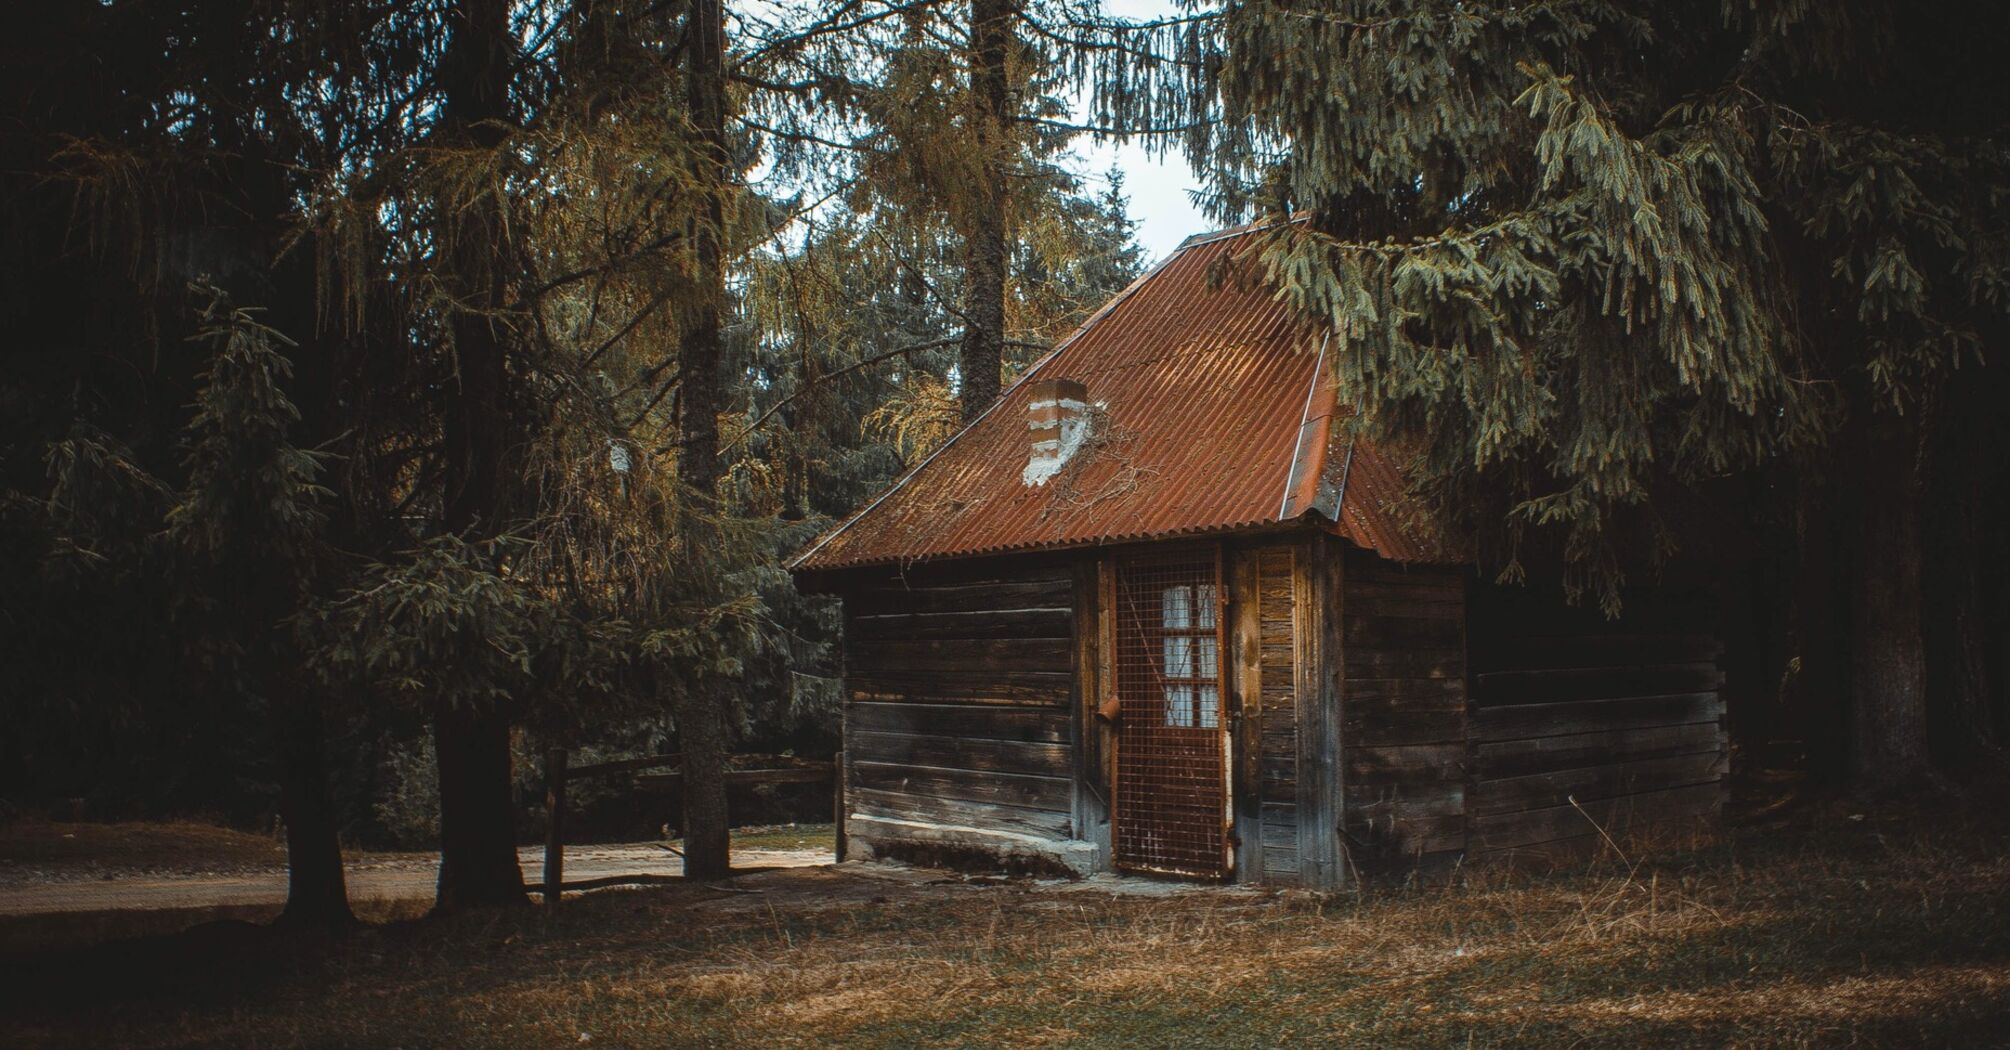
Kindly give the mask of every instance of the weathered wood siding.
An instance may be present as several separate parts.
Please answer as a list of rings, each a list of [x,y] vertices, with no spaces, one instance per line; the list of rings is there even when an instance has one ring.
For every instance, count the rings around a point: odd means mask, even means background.
[[[1301,545],[1274,545],[1237,551],[1228,580],[1233,611],[1232,672],[1241,717],[1234,722],[1239,760],[1234,787],[1240,839],[1237,881],[1300,882],[1299,801],[1299,698],[1295,570],[1302,560]]]
[[[1299,872],[1298,809],[1298,741],[1294,614],[1294,548],[1274,547],[1257,551],[1253,601],[1257,609],[1257,675],[1262,713],[1259,742],[1261,763],[1258,787],[1261,835],[1264,843],[1262,878],[1266,881],[1293,881]]]
[[[1351,859],[1363,871],[1372,872],[1458,854],[1466,846],[1467,720],[1465,629],[1466,572],[1458,567],[1397,564],[1356,548],[1344,548],[1339,653],[1333,656],[1344,670],[1341,719],[1343,805],[1341,827]]]
[[[850,762],[848,829],[854,844],[882,854],[905,844],[1084,865],[1076,828],[1076,569],[1069,559],[999,558],[853,580],[843,593],[846,618],[846,748]]]
[[[1722,646],[1712,634],[1707,606],[1671,596],[1633,595],[1616,623],[1589,609],[1573,609],[1524,591],[1483,586],[1474,593],[1471,624],[1473,700],[1470,769],[1469,850],[1475,860],[1506,851],[1561,852],[1593,844],[1605,832],[1713,815],[1721,808],[1727,760],[1718,661]]]

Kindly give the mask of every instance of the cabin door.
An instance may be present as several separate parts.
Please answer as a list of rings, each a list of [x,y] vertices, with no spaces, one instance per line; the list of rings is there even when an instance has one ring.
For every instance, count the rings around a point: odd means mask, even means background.
[[[1112,815],[1115,862],[1120,870],[1223,879],[1230,871],[1227,719],[1224,710],[1225,623],[1219,550],[1199,549],[1118,562],[1114,593],[1115,686],[1120,707],[1116,736],[1115,807]]]

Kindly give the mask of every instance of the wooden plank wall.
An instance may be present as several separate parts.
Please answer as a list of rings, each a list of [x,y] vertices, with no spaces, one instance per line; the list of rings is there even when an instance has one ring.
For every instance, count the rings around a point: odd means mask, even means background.
[[[1263,882],[1296,882],[1299,876],[1298,791],[1298,737],[1294,618],[1294,547],[1270,547],[1251,552],[1255,639],[1254,694],[1260,713],[1258,744],[1260,758],[1257,785]]]
[[[1001,851],[1001,838],[967,833],[978,828],[1057,846],[1075,838],[1075,629],[1076,567],[1065,559],[999,558],[856,580],[843,591],[846,617],[846,741],[851,815],[902,823],[856,822],[853,835],[865,840],[909,839],[931,845]]]
[[[1674,595],[1630,594],[1621,621],[1609,621],[1593,609],[1574,609],[1546,596],[1491,586],[1476,588],[1472,605],[1472,724],[1469,850],[1475,860],[1509,851],[1563,854],[1597,843],[1601,826],[1608,834],[1652,823],[1712,816],[1721,808],[1729,754],[1722,719],[1720,653],[1707,601]]]
[[[1339,659],[1344,669],[1341,731],[1344,804],[1340,824],[1352,862],[1364,872],[1385,871],[1457,855],[1466,845],[1467,721],[1465,633],[1466,575],[1459,567],[1396,564],[1351,546],[1334,550],[1344,561]]]
[[[1342,883],[1347,859],[1341,840],[1341,722],[1345,677],[1340,661],[1342,619],[1339,612],[1345,566],[1342,540],[1324,536],[1296,551],[1293,579],[1295,683],[1297,688],[1299,869],[1301,882],[1310,887],[1329,890]]]
[[[1113,846],[1110,818],[1115,726],[1101,716],[1101,707],[1114,693],[1111,644],[1104,639],[1103,592],[1107,574],[1100,559],[1091,556],[1078,559],[1073,566],[1073,674],[1075,678],[1072,716],[1075,727],[1075,775],[1074,836],[1091,842],[1095,851],[1093,863],[1096,870],[1108,870]]]

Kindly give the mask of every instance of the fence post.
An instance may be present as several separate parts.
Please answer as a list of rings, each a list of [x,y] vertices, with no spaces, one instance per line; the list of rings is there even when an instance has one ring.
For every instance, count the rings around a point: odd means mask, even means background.
[[[543,892],[546,905],[555,905],[561,900],[563,880],[563,830],[568,753],[564,748],[552,748],[546,753],[545,769],[547,828],[543,873]]]
[[[840,750],[833,757],[834,779],[834,821],[835,825],[834,848],[834,860],[840,863],[844,861],[847,853],[846,812],[846,751]]]

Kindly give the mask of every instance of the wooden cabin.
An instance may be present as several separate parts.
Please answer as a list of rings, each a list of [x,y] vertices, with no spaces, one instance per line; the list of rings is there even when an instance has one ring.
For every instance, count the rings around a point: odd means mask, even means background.
[[[1246,229],[1190,239],[1030,369],[984,414],[886,491],[791,559],[800,586],[843,598],[847,833],[854,855],[930,857],[1079,873],[1110,871],[1331,887],[1366,872],[1572,846],[1633,824],[1710,818],[1720,807],[1726,758],[1716,640],[1706,602],[1637,599],[1618,623],[1526,592],[1479,584],[1471,568],[1410,536],[1396,507],[1403,481],[1380,451],[1350,436],[1321,340],[1253,277],[1256,238]]]

